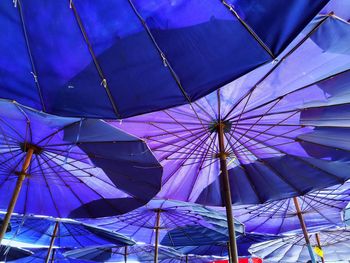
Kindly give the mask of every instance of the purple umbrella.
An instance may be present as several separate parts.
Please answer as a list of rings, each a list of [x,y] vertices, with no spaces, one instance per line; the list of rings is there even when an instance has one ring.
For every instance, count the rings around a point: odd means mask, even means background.
[[[231,250],[236,251],[231,207],[231,203],[259,203],[299,195],[314,189],[319,189],[343,182],[350,177],[346,170],[350,169],[349,156],[350,145],[347,127],[349,120],[348,116],[350,99],[348,94],[350,75],[350,61],[349,57],[350,25],[332,15],[317,17],[274,63],[266,65],[246,75],[189,106],[185,106],[127,119],[122,122],[111,122],[116,126],[144,138],[149,144],[164,168],[163,186],[158,196],[212,205],[226,205],[229,226]],[[299,171],[297,176],[290,171]]]
[[[5,233],[12,213],[46,215],[55,217],[92,218],[111,215],[122,214],[145,204],[159,191],[162,172],[162,168],[143,141],[110,126],[103,121],[71,118],[64,118],[42,113],[6,100],[0,100],[0,190],[1,194],[0,209],[7,210],[0,236],[0,241]]]

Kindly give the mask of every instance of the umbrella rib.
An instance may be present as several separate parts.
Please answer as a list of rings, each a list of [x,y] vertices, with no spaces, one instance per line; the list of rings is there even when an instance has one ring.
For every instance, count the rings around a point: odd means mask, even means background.
[[[58,217],[61,217],[60,213],[57,206],[53,195],[51,189],[44,172],[42,165],[38,156],[39,155],[35,155],[35,158],[38,164],[39,168],[41,171],[41,176],[43,177],[48,190],[51,197],[51,199],[54,205],[55,211],[56,209],[56,215],[57,213]],[[29,183],[30,179],[28,179],[28,185],[29,187]],[[48,162],[47,164],[49,165]]]
[[[166,57],[164,53],[159,46],[153,35],[146,22],[136,8],[132,1],[133,0],[127,0],[130,5],[136,16],[139,20],[146,32],[150,38],[155,48],[159,54],[159,56],[162,60],[163,63],[165,67],[167,67],[170,73],[184,97],[191,106],[191,99],[187,93],[186,92],[181,83],[179,78]]]
[[[316,24],[314,28],[305,36],[288,52],[276,63],[274,67],[273,67],[259,80],[257,82],[251,89],[241,97],[238,101],[225,116],[224,119],[226,119],[243,100],[248,97],[247,101],[246,101],[245,105],[247,105],[253,91],[280,65],[287,58],[292,54],[307,40],[311,37],[311,36],[330,16],[328,15]],[[244,108],[241,113],[244,111],[245,107]]]
[[[306,201],[306,199],[304,199],[304,203],[305,201],[309,206],[312,209],[317,213],[323,217],[323,218],[329,222],[334,225],[337,225],[337,223],[333,221],[322,213],[320,210],[313,205],[312,206],[311,202]],[[340,210],[339,213],[341,212]]]
[[[322,172],[329,175],[331,177],[335,178],[338,182],[339,183],[344,183],[342,179],[341,179],[335,175],[327,171],[313,165],[309,163],[305,160],[297,156],[289,154],[282,150],[270,145],[269,147],[285,155],[287,155],[302,162],[306,164],[314,169],[320,170]],[[254,140],[258,141],[260,140],[256,140],[256,138]],[[245,136],[248,137],[249,139],[249,136]]]
[[[286,93],[278,97],[268,101],[262,104],[252,108],[246,111],[244,111],[242,115],[246,114],[253,111],[263,107],[277,100],[281,100],[288,96],[293,94],[293,93],[301,91],[318,84],[331,79],[339,76],[346,73],[350,72],[350,68],[345,70],[341,71],[330,75],[321,79],[315,81],[311,83]],[[267,114],[269,115],[273,115],[282,113],[286,113],[290,111],[300,111],[303,109],[293,109],[295,110],[290,110],[279,112],[274,112]],[[243,118],[240,118],[240,120],[252,119],[253,118],[261,116],[259,115],[251,116]],[[233,120],[239,116],[235,115],[231,117],[228,119],[233,121]],[[316,108],[318,107],[309,107],[305,109]]]
[[[23,34],[23,35],[25,42],[26,48],[29,58],[30,64],[31,62],[32,73],[39,97],[42,108],[43,111],[46,112],[46,109],[44,101],[40,83],[39,82],[38,76],[34,61],[33,55],[31,51],[31,47],[30,45],[24,18],[22,10],[22,5],[20,0],[16,0],[17,4],[21,27]]]
[[[106,202],[112,209],[117,210],[117,208],[112,205],[108,200],[109,199],[105,199],[102,195],[92,188],[90,187],[78,177],[72,176],[75,178],[81,183],[83,184],[94,193],[102,199],[104,199]],[[57,176],[63,183],[73,194],[82,205],[84,205],[84,204],[77,194],[73,191],[73,190],[63,179],[63,177],[59,176]],[[69,173],[66,169],[61,166],[57,167],[60,168],[64,171],[68,172]],[[87,210],[88,214],[92,215],[91,214],[91,210],[90,212],[88,208]],[[49,167],[50,166],[49,161],[49,159],[47,163]],[[44,154],[43,156],[43,160],[45,156],[47,158]]]
[[[97,71],[100,77],[102,82],[101,83],[105,90],[112,107],[115,114],[119,119],[120,115],[116,104],[110,89],[109,88],[106,77],[105,76],[99,63],[96,56],[91,43],[89,39],[82,21],[73,2],[73,0],[69,0],[70,8],[72,9],[74,16],[84,40],[88,48],[90,54],[92,58]]]
[[[283,213],[281,223],[276,234],[280,234],[284,223],[289,209],[290,207],[291,199],[289,198],[290,199],[281,200],[282,203],[283,201],[286,206],[285,211]]]
[[[220,1],[236,18],[240,23],[248,32],[253,38],[269,55],[272,59],[274,59],[276,58],[272,51],[270,49],[263,41],[254,31],[239,15],[234,9],[234,7],[230,4],[225,1],[227,0],[220,0]]]

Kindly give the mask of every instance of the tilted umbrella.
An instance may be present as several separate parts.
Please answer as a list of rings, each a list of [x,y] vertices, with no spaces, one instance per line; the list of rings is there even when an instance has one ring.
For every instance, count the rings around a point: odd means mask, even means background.
[[[184,254],[199,255],[204,255],[224,257],[230,256],[228,252],[229,247],[228,242],[219,242],[212,244],[208,245],[194,246],[187,246],[177,247],[175,248]],[[248,251],[250,246],[256,243],[260,243],[265,241],[272,240],[279,238],[280,236],[262,234],[250,233],[246,233],[241,235],[237,238],[237,244],[238,252],[240,256],[252,256]]]
[[[18,260],[22,258],[27,257],[32,255],[32,252],[28,250],[16,247],[1,245],[0,248],[0,261],[4,262]]]
[[[96,224],[104,228],[109,229],[133,238],[134,240],[155,245],[154,261],[157,262],[158,259],[157,252],[159,242],[165,238],[173,240],[176,238],[172,234],[172,230],[178,229],[181,234],[196,240],[202,244],[209,242],[209,237],[220,240],[224,238],[226,241],[227,235],[210,229],[222,228],[222,224],[226,224],[226,218],[223,214],[197,204],[193,204],[179,201],[154,199],[146,205],[126,214],[114,217],[90,220],[84,220],[84,222]],[[244,229],[243,225],[236,221],[236,228],[239,233],[243,233]],[[196,238],[193,236],[197,234]],[[198,229],[202,231],[197,231]]]
[[[12,262],[21,263],[40,263],[45,262],[47,255],[47,249],[41,248],[35,248],[37,249],[32,249],[33,254],[26,257],[24,257]],[[50,262],[59,263],[87,263],[92,261],[90,261],[78,260],[65,257],[64,254],[67,250],[54,248],[52,251],[52,257],[50,258]]]
[[[146,203],[159,191],[162,169],[145,143],[141,140],[114,128],[102,121],[98,120],[67,118],[58,117],[41,113],[12,102],[0,100],[0,190],[1,194],[0,209],[7,209],[7,213],[4,219],[0,240],[2,239],[13,211],[22,214],[28,214],[47,215],[55,217],[95,217],[119,214],[127,212]]]
[[[282,199],[284,200],[270,202],[260,205],[255,205],[239,206],[234,209],[234,215],[245,225],[247,233],[252,231],[260,233],[271,234],[276,235],[286,233],[301,233],[300,222],[298,218],[298,212],[292,199]],[[343,224],[341,212],[350,201],[350,182],[347,182],[343,185],[338,185],[320,190],[311,192],[303,196],[297,197],[304,223],[309,231],[316,231],[321,228],[326,228],[344,225]]]
[[[264,63],[273,60],[319,11],[329,0],[312,1],[295,0],[284,3],[270,0],[259,3],[255,0],[223,1],[201,0],[184,0],[173,2],[165,0],[149,2],[140,0],[109,1],[96,1],[74,0],[59,1],[51,0],[44,4],[39,0],[17,0],[4,2],[0,9],[0,25],[4,30],[0,37],[0,89],[2,98],[13,99],[28,106],[54,114],[70,116],[106,118],[120,118],[162,109],[191,102]]]
[[[236,250],[231,207],[231,203],[239,204],[258,203],[290,197],[304,194],[313,189],[319,189],[343,182],[349,178],[349,169],[348,118],[349,87],[350,63],[349,55],[350,25],[333,15],[318,17],[287,49],[275,63],[266,65],[246,75],[215,92],[193,103],[193,107],[185,106],[126,119],[121,122],[110,122],[114,125],[141,137],[147,141],[164,168],[163,185],[158,197],[169,198],[201,203],[208,205],[226,205],[233,255]]]
[[[25,216],[17,216],[13,215],[10,222],[11,230],[6,233],[5,237],[9,242],[7,243],[11,244],[15,242],[27,243],[29,247],[32,246],[46,246],[49,248],[46,252],[46,262],[49,262],[52,256],[52,248],[62,248],[69,249],[100,245],[113,244],[116,246],[123,246],[136,244],[132,240],[120,234],[92,226],[86,225],[72,220],[68,220],[39,217]]]
[[[303,235],[292,235],[279,239],[256,244],[252,246],[249,250],[252,254],[256,255],[262,258],[264,262],[282,262],[286,263],[291,262],[307,262],[309,258],[308,251]],[[339,229],[325,230],[319,232],[319,243],[317,242],[315,234],[309,236],[314,248],[319,251],[319,254],[323,255],[325,262],[346,262],[349,260],[350,250],[350,231],[344,227]]]
[[[156,249],[153,245],[145,244],[138,244],[133,246],[127,247],[104,246],[100,246],[90,247],[68,251],[64,255],[69,258],[88,260],[95,262],[126,262],[130,261],[147,262],[153,262],[154,258],[155,249]],[[161,261],[166,259],[177,258],[181,256],[177,251],[171,248],[160,246],[159,249],[159,260]]]

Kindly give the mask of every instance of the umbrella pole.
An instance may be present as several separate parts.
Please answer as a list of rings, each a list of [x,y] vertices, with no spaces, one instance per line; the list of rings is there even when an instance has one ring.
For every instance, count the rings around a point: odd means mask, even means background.
[[[321,244],[320,240],[319,233],[315,233],[317,234],[314,236],[316,236],[316,240],[319,248],[322,250]],[[324,254],[321,258],[322,262],[323,263],[325,263]]]
[[[23,184],[23,182],[27,174],[26,174],[31,162],[32,157],[34,153],[34,149],[29,147],[23,164],[22,169],[18,175],[18,176],[15,188],[11,199],[7,209],[7,212],[3,221],[2,226],[0,232],[0,244],[5,235],[10,219],[15,207],[19,194]]]
[[[296,209],[299,220],[303,233],[309,253],[312,263],[316,263],[315,255],[314,255],[312,247],[310,241],[306,226],[304,220],[300,207],[297,197],[293,197],[294,204]]]
[[[188,255],[186,255],[185,259],[186,261],[184,262],[188,263]]]
[[[230,244],[231,243],[227,242],[228,256],[228,262],[231,263],[232,263],[231,253],[230,251],[231,249],[230,248]]]
[[[160,217],[160,213],[161,213],[160,209],[157,209],[156,212],[156,222],[155,229],[156,233],[155,238],[155,250],[154,259],[154,263],[158,263],[158,249],[159,237],[159,233]]]
[[[127,246],[125,246],[124,257],[124,262],[127,263]]]
[[[224,189],[224,195],[226,212],[229,234],[229,248],[230,257],[233,263],[238,263],[238,253],[235,234],[233,214],[232,211],[232,203],[230,187],[229,180],[227,165],[226,155],[224,141],[224,129],[225,125],[223,122],[219,122],[217,126],[218,137],[219,145],[219,150],[220,166],[222,181]]]
[[[52,250],[52,248],[54,244],[58,229],[59,223],[60,222],[56,221],[53,232],[51,239],[50,244],[46,258],[45,263],[48,263],[49,262]]]

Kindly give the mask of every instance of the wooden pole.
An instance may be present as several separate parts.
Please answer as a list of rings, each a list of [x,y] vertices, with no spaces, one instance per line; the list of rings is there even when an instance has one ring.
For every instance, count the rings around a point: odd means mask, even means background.
[[[53,249],[52,252],[51,263],[54,263],[55,261],[54,262],[55,258],[56,249]]]
[[[127,263],[127,254],[128,250],[127,252],[127,246],[125,246],[124,257],[124,262]]]
[[[58,229],[59,223],[60,222],[56,221],[53,232],[51,239],[50,244],[46,258],[45,263],[48,263],[50,259],[52,249],[56,238]]]
[[[229,248],[230,257],[233,263],[238,263],[238,253],[235,234],[233,214],[232,211],[232,203],[230,187],[227,164],[224,140],[224,129],[225,125],[223,122],[219,122],[217,126],[218,139],[219,143],[219,156],[220,162],[221,178],[223,185],[224,189],[224,196],[226,212],[228,226],[229,234]]]
[[[294,204],[296,209],[299,220],[303,233],[304,237],[309,253],[312,263],[316,263],[316,261],[314,253],[312,248],[307,230],[302,213],[300,207],[297,197],[293,197]]]
[[[231,253],[230,251],[231,249],[230,248],[230,244],[231,243],[227,242],[228,256],[228,262],[231,263],[232,263]]]
[[[155,250],[154,259],[154,263],[158,263],[158,250],[159,236],[160,214],[161,212],[159,208],[156,212],[156,219],[155,232],[156,230],[155,239]]]
[[[185,260],[186,263],[188,263],[188,255],[186,255]]]
[[[19,174],[17,180],[16,185],[9,204],[7,210],[7,212],[3,221],[1,230],[0,231],[0,244],[5,235],[6,231],[16,204],[19,194],[23,184],[23,182],[26,176],[27,171],[30,165],[32,157],[34,153],[34,149],[33,148],[29,148],[28,150],[22,166],[22,169]]]
[[[322,250],[321,244],[320,240],[319,233],[315,233],[317,234],[315,235],[318,247]],[[322,262],[323,263],[325,263],[324,254],[321,258]]]

